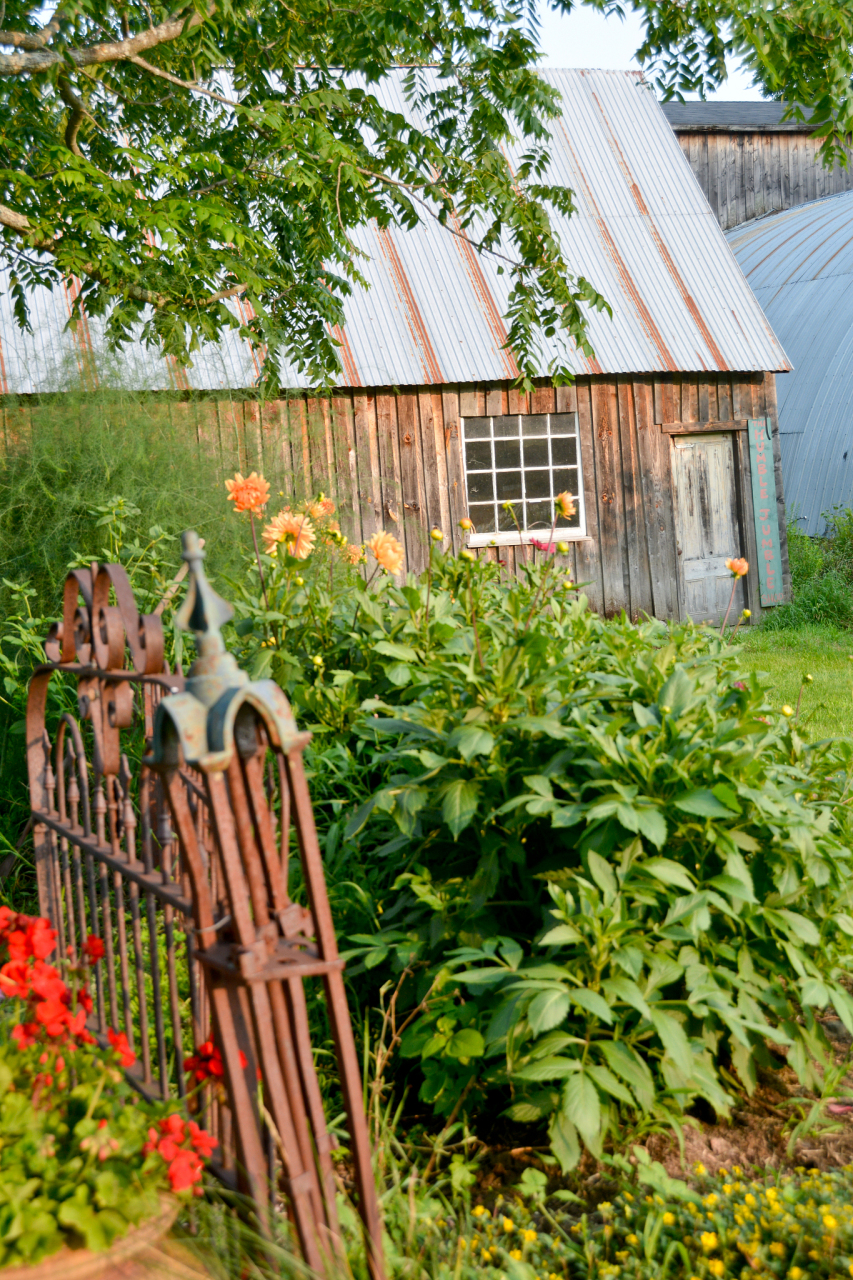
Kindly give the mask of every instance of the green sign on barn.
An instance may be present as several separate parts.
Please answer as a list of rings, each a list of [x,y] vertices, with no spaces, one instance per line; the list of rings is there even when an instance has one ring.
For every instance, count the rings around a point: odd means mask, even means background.
[[[776,484],[771,422],[768,417],[748,420],[748,428],[757,552],[761,607],[783,603],[784,599]]]

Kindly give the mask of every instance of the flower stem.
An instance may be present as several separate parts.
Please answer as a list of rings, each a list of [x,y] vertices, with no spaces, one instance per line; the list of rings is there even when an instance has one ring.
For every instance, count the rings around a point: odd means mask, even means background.
[[[733,575],[733,582],[730,597],[724,617],[720,632],[720,637],[723,638],[726,626],[733,601],[735,592],[739,581],[739,575]]]
[[[254,514],[250,510],[249,512],[251,529],[257,565],[258,565],[261,586],[266,608],[269,612],[270,606],[260,556],[256,535],[254,519]]]

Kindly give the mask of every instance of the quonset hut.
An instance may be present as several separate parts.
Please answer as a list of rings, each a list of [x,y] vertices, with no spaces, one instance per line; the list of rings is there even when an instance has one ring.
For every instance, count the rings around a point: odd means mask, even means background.
[[[853,231],[853,190],[739,227],[728,234],[729,243],[765,312],[792,359],[794,370],[779,377],[778,400],[780,442],[787,503],[801,530],[813,537],[826,531],[823,515],[835,506],[853,507]]]
[[[358,541],[385,527],[403,539],[410,571],[424,566],[430,527],[437,526],[459,541],[458,519],[469,513],[477,528],[470,543],[514,569],[530,540],[548,537],[555,493],[567,489],[578,496],[578,516],[555,534],[571,543],[568,565],[598,611],[718,620],[730,596],[726,557],[743,554],[751,565],[738,602],[759,618],[762,606],[786,599],[788,576],[774,375],[791,368],[699,188],[659,105],[638,73],[551,70],[541,74],[561,91],[565,114],[553,127],[552,178],[573,189],[579,213],[558,225],[570,261],[610,303],[614,315],[590,314],[589,333],[595,358],[573,353],[574,385],[556,388],[544,375],[531,395],[512,389],[518,373],[502,320],[508,286],[492,264],[431,220],[412,232],[366,229],[356,238],[371,260],[363,267],[372,287],[349,300],[341,341],[342,383],[331,395],[315,395],[285,371],[294,394],[285,401],[260,403],[250,395],[257,373],[250,351],[228,339],[202,353],[187,376],[140,346],[125,353],[125,382],[149,391],[181,391],[187,423],[211,449],[222,430],[236,433],[245,467],[262,465],[268,450],[285,450],[307,488],[325,486],[342,509],[344,527]],[[0,390],[18,415],[28,396],[59,388],[64,360],[99,350],[101,334],[95,321],[67,333],[68,296],[57,290],[34,301],[35,334],[23,336],[13,323],[8,292],[0,300]],[[398,109],[407,110],[399,80],[391,76],[377,91]],[[502,507],[513,500],[521,533]],[[556,349],[543,355],[543,376]]]

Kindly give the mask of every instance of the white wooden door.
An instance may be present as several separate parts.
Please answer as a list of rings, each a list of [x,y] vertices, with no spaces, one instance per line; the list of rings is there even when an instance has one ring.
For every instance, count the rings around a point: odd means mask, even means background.
[[[725,566],[726,558],[743,556],[737,511],[734,451],[731,433],[672,437],[672,472],[675,497],[675,520],[681,616],[719,624],[725,613],[731,592],[732,578]],[[739,581],[728,621],[733,624],[744,605],[743,584]]]

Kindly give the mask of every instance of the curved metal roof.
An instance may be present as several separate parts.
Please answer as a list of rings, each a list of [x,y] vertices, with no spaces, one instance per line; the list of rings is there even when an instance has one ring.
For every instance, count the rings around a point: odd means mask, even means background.
[[[853,192],[846,192],[763,218],[730,231],[726,236],[768,319],[793,362],[794,371],[776,376],[785,497],[802,530],[814,536],[824,531],[823,513],[836,505],[853,506]]]
[[[550,179],[574,190],[577,214],[554,219],[572,270],[586,277],[611,305],[614,314],[588,313],[593,359],[574,349],[566,361],[576,373],[767,371],[791,367],[730,252],[660,106],[639,73],[550,69],[540,74],[561,92],[565,113],[552,127]],[[503,381],[518,374],[511,354],[503,349],[510,276],[498,274],[495,258],[479,257],[469,243],[428,218],[414,230],[362,228],[352,236],[370,258],[361,268],[371,287],[347,299],[341,345],[342,385],[357,387]],[[23,393],[61,387],[69,382],[67,369],[89,349],[102,350],[103,325],[93,319],[71,336],[65,329],[69,315],[67,290],[39,290],[33,300],[33,336],[16,329],[5,278],[0,271],[0,390]],[[232,335],[198,353],[192,369],[180,374],[192,388],[250,387],[258,378],[250,352]],[[159,389],[177,385],[174,365],[138,343],[126,349],[119,361],[136,387]],[[400,75],[390,75],[373,90],[386,106],[412,116]],[[540,369],[545,376],[560,352],[554,339],[542,351]],[[304,385],[294,371],[283,371],[286,385]]]

